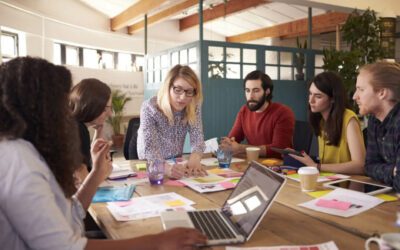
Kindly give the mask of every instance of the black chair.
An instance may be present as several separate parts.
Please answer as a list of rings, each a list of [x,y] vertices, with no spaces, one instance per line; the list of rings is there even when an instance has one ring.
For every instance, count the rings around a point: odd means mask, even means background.
[[[308,155],[310,152],[310,150],[312,142],[313,136],[313,132],[311,127],[307,121],[302,121],[296,120],[295,125],[293,140],[293,145],[294,149],[300,151],[305,151]]]
[[[137,150],[137,145],[136,147],[137,141],[137,132],[140,125],[140,118],[131,118],[128,124],[128,127],[127,132],[125,137],[124,148],[124,156],[126,160],[133,159],[138,159]]]

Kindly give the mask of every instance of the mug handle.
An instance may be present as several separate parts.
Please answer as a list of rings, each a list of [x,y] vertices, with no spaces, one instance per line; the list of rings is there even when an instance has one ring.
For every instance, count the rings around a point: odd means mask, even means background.
[[[371,237],[370,239],[369,237],[365,243],[365,250],[370,250],[369,246],[371,242],[376,242],[374,243],[378,244],[379,248],[379,250],[382,242],[382,240],[380,238],[376,237]]]

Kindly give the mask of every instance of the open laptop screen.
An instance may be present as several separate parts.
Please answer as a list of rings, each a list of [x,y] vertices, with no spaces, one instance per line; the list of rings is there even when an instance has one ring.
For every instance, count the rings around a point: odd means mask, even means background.
[[[236,225],[247,238],[252,234],[253,230],[265,213],[268,207],[279,190],[285,179],[261,165],[255,162],[252,162],[238,184],[225,203],[222,210],[225,215],[230,219],[232,223]]]

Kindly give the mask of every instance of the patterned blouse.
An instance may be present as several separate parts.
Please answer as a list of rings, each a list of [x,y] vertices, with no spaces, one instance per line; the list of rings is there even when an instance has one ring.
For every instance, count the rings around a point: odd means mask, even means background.
[[[185,113],[184,111],[174,112],[174,124],[170,126],[168,119],[159,109],[156,101],[158,97],[154,96],[148,100],[144,101],[141,108],[140,119],[140,126],[138,132],[137,148],[139,159],[166,159],[182,155],[183,151],[186,134],[189,133],[190,137],[191,152],[203,152],[205,148],[203,130],[201,116],[201,107],[200,105],[196,107],[196,121],[194,125],[190,125],[189,123],[183,121]]]

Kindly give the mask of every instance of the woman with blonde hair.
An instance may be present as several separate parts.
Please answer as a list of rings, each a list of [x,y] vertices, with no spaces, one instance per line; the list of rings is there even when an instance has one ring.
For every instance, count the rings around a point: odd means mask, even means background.
[[[353,97],[359,107],[359,111],[361,115],[370,115],[368,121],[367,150],[367,154],[365,162],[365,170],[367,175],[376,180],[391,186],[398,192],[400,191],[400,64],[385,62],[376,62],[378,63],[369,64],[362,67],[357,78],[356,87],[356,91]]]
[[[137,150],[140,159],[173,159],[182,155],[186,134],[190,134],[191,153],[188,162],[186,166],[176,164],[172,166],[167,165],[166,173],[174,178],[180,178],[184,175],[202,175],[206,174],[200,163],[203,151],[205,147],[201,117],[202,91],[201,83],[191,68],[187,66],[175,65],[169,72],[157,95],[144,102],[141,108],[140,119],[140,126],[138,132]]]

